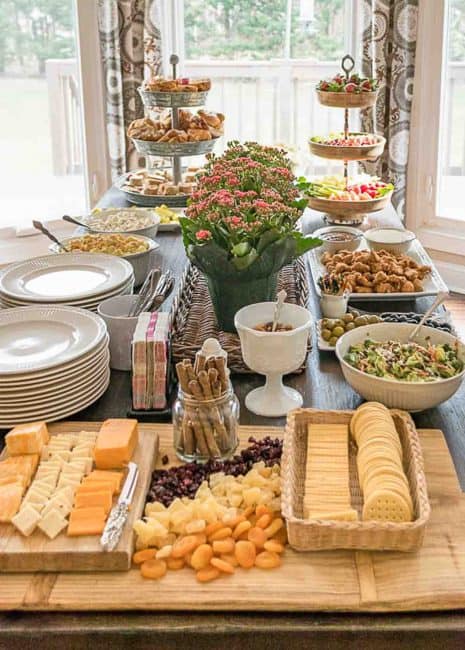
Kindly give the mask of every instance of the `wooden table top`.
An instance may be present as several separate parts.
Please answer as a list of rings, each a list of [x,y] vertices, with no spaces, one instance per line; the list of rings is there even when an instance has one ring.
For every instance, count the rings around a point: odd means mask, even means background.
[[[461,613],[365,615],[331,614],[250,614],[206,613],[202,614],[138,613],[61,614],[21,613],[0,616],[0,648],[38,647],[61,648],[68,642],[72,648],[103,647],[124,648],[131,642],[136,643],[139,649],[159,646],[165,649],[178,647],[181,642],[186,647],[217,648],[226,642],[230,648],[303,648],[311,645],[327,648],[358,647],[360,635],[364,640],[364,649],[380,642],[394,648],[402,647],[417,648],[427,642],[430,649],[443,647],[444,643],[458,644],[465,630],[465,618]],[[303,394],[304,406],[325,409],[340,409],[355,408],[362,400],[345,382],[334,353],[318,351],[315,341],[305,373],[285,379],[285,383],[299,390]],[[454,462],[462,489],[465,485],[465,438],[462,434],[465,420],[465,384],[446,404],[413,416],[419,428],[441,429],[444,433]],[[108,417],[126,417],[130,404],[130,373],[112,371],[111,384],[105,395],[92,406],[73,416],[73,420],[102,420]],[[170,268],[178,282],[187,261],[179,233],[159,233],[156,240],[161,244],[154,261],[164,270]],[[234,387],[241,403],[241,424],[282,425],[285,419],[256,417],[245,409],[244,397],[253,388],[263,383],[262,378],[253,375],[233,377]],[[425,298],[417,301],[361,303],[361,308],[376,311],[426,311],[432,300]],[[400,225],[393,207],[371,216],[366,228],[378,225]],[[309,233],[324,224],[319,213],[308,210],[303,220],[304,233]],[[128,205],[117,190],[112,189],[100,200],[99,207]],[[315,317],[319,317],[319,304],[310,278],[310,308]]]

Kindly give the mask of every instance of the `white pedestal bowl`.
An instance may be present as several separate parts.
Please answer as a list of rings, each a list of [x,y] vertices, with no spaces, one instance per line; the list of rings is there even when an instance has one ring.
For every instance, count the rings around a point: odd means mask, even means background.
[[[282,376],[299,368],[306,356],[309,331],[312,325],[312,317],[308,309],[289,303],[284,303],[279,320],[281,324],[293,326],[293,330],[277,332],[265,332],[253,329],[258,325],[272,321],[275,306],[275,302],[263,302],[247,306],[238,311],[235,316],[235,326],[240,336],[243,359],[250,369],[266,376],[265,386],[253,390],[246,396],[245,405],[250,411],[258,415],[273,417],[285,416],[292,409],[302,406],[302,397],[299,392],[283,385]]]

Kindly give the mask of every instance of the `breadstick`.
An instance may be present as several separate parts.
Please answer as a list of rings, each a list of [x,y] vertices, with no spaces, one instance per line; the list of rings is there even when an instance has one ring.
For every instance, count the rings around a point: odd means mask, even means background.
[[[221,454],[214,436],[214,430],[208,418],[206,411],[201,407],[198,410],[199,417],[205,436],[205,438],[211,457],[219,457]]]
[[[181,362],[176,364],[176,370],[179,382],[181,388],[184,393],[189,394],[189,389],[188,385],[189,383],[189,379],[187,374],[185,365]]]
[[[211,356],[212,357],[209,357],[206,364],[206,368],[209,369],[216,369],[216,364],[215,357]]]
[[[185,454],[189,455],[193,455],[195,451],[195,440],[194,431],[191,423],[185,415],[182,428],[184,445],[184,450]]]
[[[204,370],[206,366],[206,362],[207,360],[205,356],[205,355],[198,353],[195,358],[194,369],[194,373],[197,374],[202,370]]]
[[[186,364],[186,360],[184,360],[184,367],[186,371],[189,381],[197,379],[191,363],[188,359]]]
[[[226,362],[223,356],[220,356],[215,357],[216,367],[221,384],[222,392],[226,391],[228,387],[228,380],[226,372]]]
[[[188,389],[190,393],[195,399],[199,401],[203,401],[205,398],[199,383],[197,380],[193,380],[188,382]]]
[[[221,384],[219,380],[216,380],[212,385],[212,391],[214,398],[217,398],[221,396]]]
[[[218,378],[218,372],[216,368],[210,368],[208,371],[208,376],[209,382],[213,393],[213,385],[217,382]]]
[[[207,372],[205,371],[200,371],[198,374],[198,381],[201,385],[205,400],[206,399],[212,399],[213,396]]]
[[[198,416],[195,411],[189,412],[190,422],[194,430],[195,436],[197,449],[200,454],[204,457],[208,458],[210,455],[209,449],[206,441],[202,425]]]

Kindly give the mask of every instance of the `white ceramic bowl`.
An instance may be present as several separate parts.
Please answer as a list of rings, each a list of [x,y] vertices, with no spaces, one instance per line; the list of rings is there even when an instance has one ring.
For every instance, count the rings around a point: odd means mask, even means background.
[[[151,267],[151,261],[152,251],[159,248],[159,244],[151,238],[130,233],[118,233],[122,236],[128,236],[135,237],[146,243],[148,246],[147,250],[140,252],[120,256],[130,262],[134,270],[134,286],[138,286],[143,283]],[[77,235],[72,237],[66,238],[61,240],[65,246],[70,241],[87,235]],[[49,248],[52,252],[58,254],[62,252],[59,248],[57,244],[52,244]],[[102,236],[112,233],[102,233]],[[88,235],[92,235],[92,233],[86,233]]]
[[[396,254],[403,254],[407,253],[416,237],[413,232],[400,228],[377,227],[369,230],[364,233],[365,238],[369,247],[373,250],[386,250]]]
[[[434,407],[452,397],[460,387],[464,376],[465,370],[453,377],[425,383],[415,383],[404,381],[397,381],[366,374],[353,367],[345,361],[344,357],[351,346],[361,342],[367,338],[381,342],[392,340],[403,342],[407,342],[408,337],[415,325],[406,323],[379,323],[371,325],[362,326],[344,334],[338,341],[336,345],[336,354],[340,363],[344,377],[351,387],[367,400],[380,402],[390,408],[397,408],[414,412]],[[458,356],[465,364],[465,345],[454,336],[446,332],[423,326],[414,340],[420,344],[424,344],[428,341],[434,344],[448,343],[453,346],[458,340]]]
[[[284,303],[279,320],[282,324],[293,325],[293,330],[277,332],[266,332],[253,329],[256,326],[273,320],[275,302],[263,302],[247,306],[238,311],[235,316],[235,326],[240,336],[243,359],[252,370],[267,376],[266,387],[255,389],[248,394],[245,402],[248,409],[257,414],[272,417],[282,416],[292,409],[302,405],[302,398],[298,391],[282,385],[282,375],[296,370],[303,362],[307,353],[307,341],[312,322],[312,316],[306,308],[290,303]]]
[[[358,248],[363,237],[363,232],[356,228],[348,226],[341,226],[331,226],[320,228],[312,233],[313,236],[321,238],[322,242],[321,250],[333,254],[341,250],[355,251]],[[322,238],[322,235],[333,232],[342,232],[353,234],[353,239],[346,241],[330,241]]]
[[[82,219],[83,224],[92,221],[98,221],[99,218],[117,213],[122,211],[134,213],[138,215],[150,217],[152,224],[148,226],[131,230],[100,230],[95,224],[93,229],[89,226],[86,226],[90,234],[96,233],[101,234],[117,233],[124,234],[138,235],[154,239],[157,233],[160,222],[160,216],[151,208],[127,207],[123,208],[104,208]]]

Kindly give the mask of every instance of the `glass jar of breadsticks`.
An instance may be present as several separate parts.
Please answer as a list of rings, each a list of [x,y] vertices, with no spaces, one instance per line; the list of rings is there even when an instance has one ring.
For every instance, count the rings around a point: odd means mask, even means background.
[[[210,459],[225,459],[233,454],[238,444],[239,403],[233,391],[224,356],[208,357],[197,354],[194,366],[189,360],[180,361],[176,366],[179,383],[178,397],[173,407],[173,424],[174,446],[177,456],[184,461],[205,462]]]

